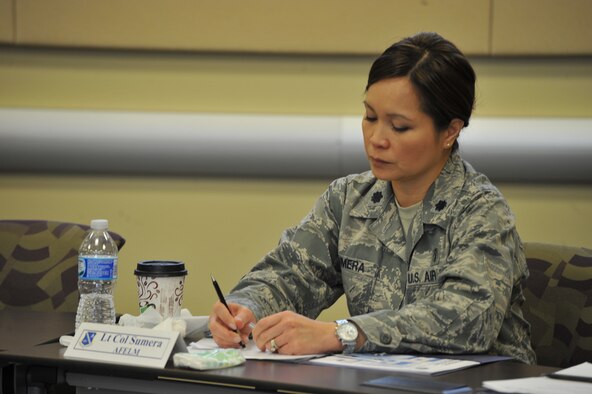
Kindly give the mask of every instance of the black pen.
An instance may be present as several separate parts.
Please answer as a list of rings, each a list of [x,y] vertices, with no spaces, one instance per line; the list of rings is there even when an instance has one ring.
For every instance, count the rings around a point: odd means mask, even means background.
[[[211,274],[211,279],[214,287],[218,296],[219,300],[227,309],[231,314],[232,316],[232,312],[230,310],[222,292],[215,278]],[[242,340],[239,343],[242,348],[246,347]],[[240,337],[240,333],[238,329],[234,330]]]

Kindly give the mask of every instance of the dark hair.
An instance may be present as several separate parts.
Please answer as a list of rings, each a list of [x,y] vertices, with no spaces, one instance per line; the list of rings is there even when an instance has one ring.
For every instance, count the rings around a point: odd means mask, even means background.
[[[444,131],[454,118],[461,119],[467,127],[474,105],[476,75],[468,60],[456,46],[436,33],[424,32],[406,38],[394,44],[383,52],[374,62],[370,70],[366,90],[373,84],[384,79],[407,76],[419,95],[421,110],[432,118],[438,131]],[[458,142],[454,143],[453,151],[458,148]]]

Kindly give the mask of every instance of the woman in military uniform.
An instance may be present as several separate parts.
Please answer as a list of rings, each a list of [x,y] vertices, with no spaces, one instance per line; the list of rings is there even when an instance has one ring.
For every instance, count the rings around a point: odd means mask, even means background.
[[[465,56],[450,42],[435,33],[421,33],[396,42],[374,61],[369,74],[364,103],[365,111],[362,127],[365,148],[371,171],[334,180],[300,224],[284,233],[279,244],[243,277],[227,298],[230,311],[219,302],[214,305],[210,318],[210,329],[214,339],[221,347],[236,347],[251,334],[258,347],[284,354],[307,354],[336,352],[441,353],[447,354],[482,353],[510,356],[527,363],[534,363],[535,357],[530,345],[529,326],[522,315],[520,305],[523,300],[521,285],[527,274],[524,254],[513,216],[503,196],[486,177],[476,171],[459,156],[457,140],[462,129],[468,126],[474,103],[476,74]],[[329,307],[345,293],[350,316],[332,323],[315,320],[322,310]]]

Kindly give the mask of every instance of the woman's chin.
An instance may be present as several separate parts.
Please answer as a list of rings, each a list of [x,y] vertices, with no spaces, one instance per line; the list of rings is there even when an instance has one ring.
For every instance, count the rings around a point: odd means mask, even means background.
[[[371,170],[373,174],[377,179],[381,180],[388,181],[392,180],[393,176],[393,174],[387,171],[386,171],[372,167]]]

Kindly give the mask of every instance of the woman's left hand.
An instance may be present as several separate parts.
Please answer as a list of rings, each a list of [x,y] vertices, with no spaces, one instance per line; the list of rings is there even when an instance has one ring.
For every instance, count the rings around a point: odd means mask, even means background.
[[[253,338],[258,348],[263,351],[268,350],[288,355],[311,354],[338,352],[342,351],[342,346],[335,334],[336,323],[332,322],[323,322],[314,320],[290,311],[284,311],[264,318],[258,321],[252,332]]]

